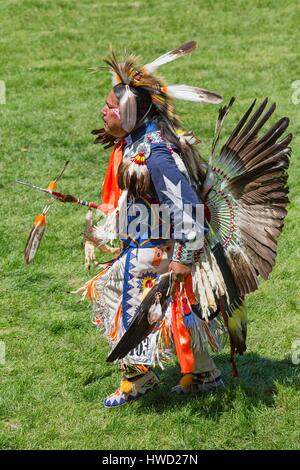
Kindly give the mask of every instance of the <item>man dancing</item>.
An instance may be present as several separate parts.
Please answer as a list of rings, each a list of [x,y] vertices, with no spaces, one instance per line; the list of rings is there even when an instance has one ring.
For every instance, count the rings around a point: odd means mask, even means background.
[[[104,267],[85,287],[93,306],[94,322],[102,324],[110,344],[113,348],[128,330],[143,298],[165,273],[172,272],[172,287],[167,308],[162,309],[159,295],[149,311],[153,327],[150,335],[127,354],[119,363],[122,378],[117,390],[103,401],[106,407],[115,407],[139,398],[156,386],[159,380],[152,368],[163,361],[167,350],[174,344],[183,376],[172,392],[181,393],[211,390],[224,385],[220,373],[206,350],[209,344],[215,352],[219,347],[219,331],[221,317],[230,335],[233,369],[236,374],[233,354],[245,352],[246,320],[243,305],[244,295],[256,289],[258,273],[267,278],[275,261],[276,239],[282,228],[286,201],[284,174],[287,164],[274,171],[272,193],[268,188],[269,179],[265,177],[266,169],[272,174],[273,165],[286,161],[290,137],[276,144],[289,122],[280,120],[262,139],[257,140],[257,133],[273,112],[274,106],[260,119],[267,102],[263,102],[247,124],[254,103],[233,132],[216,163],[216,150],[222,123],[232,103],[220,110],[211,159],[207,166],[200,157],[195,146],[197,142],[193,134],[183,131],[172,102],[173,98],[216,104],[222,101],[221,95],[204,89],[183,85],[168,85],[153,74],[159,66],[195,50],[196,42],[189,42],[141,68],[137,67],[134,56],[119,63],[114,54],[106,61],[113,75],[113,88],[109,93],[102,111],[104,128],[94,131],[96,142],[108,147],[114,146],[109,162],[102,193],[102,209],[107,216],[104,224],[86,231],[87,242],[101,248],[112,238],[117,237],[121,240],[121,253]],[[255,218],[269,227],[268,231],[262,228],[254,232],[245,224]],[[247,211],[248,222],[242,212],[248,209],[250,189],[254,211]],[[235,187],[248,171],[249,176],[237,191]],[[255,191],[262,185],[266,189],[260,193],[257,203]],[[205,223],[202,216],[203,208],[205,201]]]

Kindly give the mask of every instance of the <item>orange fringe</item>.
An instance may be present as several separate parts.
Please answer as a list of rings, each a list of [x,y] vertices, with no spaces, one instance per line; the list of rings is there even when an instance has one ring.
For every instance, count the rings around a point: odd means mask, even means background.
[[[166,348],[169,348],[169,342],[166,323],[166,319],[165,316],[161,324],[162,335]]]
[[[122,312],[122,304],[120,304],[117,311],[115,321],[115,325],[113,329],[109,335],[113,341],[116,341],[118,334],[119,328],[119,324]]]
[[[142,364],[138,364],[137,366],[135,363],[134,367],[140,371],[141,373],[146,374],[149,372],[149,368],[146,366]]]
[[[86,288],[88,297],[91,303],[94,299],[95,301],[95,284],[98,279],[106,272],[107,268],[105,268],[95,276],[89,281],[86,284]]]
[[[173,335],[177,354],[182,373],[185,374],[192,372],[194,368],[194,357],[193,353],[190,339],[190,335],[187,329],[184,324],[182,306],[179,289],[180,289],[179,283],[176,283],[175,291],[174,296],[172,302],[172,319]]]
[[[191,273],[185,280],[184,287],[185,292],[188,299],[191,305],[196,303],[196,299],[193,290],[192,277]]]

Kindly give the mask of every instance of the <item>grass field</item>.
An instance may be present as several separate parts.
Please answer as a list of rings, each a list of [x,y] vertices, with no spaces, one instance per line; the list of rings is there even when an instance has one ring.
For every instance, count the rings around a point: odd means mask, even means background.
[[[300,105],[292,102],[293,82],[300,79],[299,46],[299,2],[277,0],[248,2],[156,0],[124,2],[97,0],[0,0],[0,79],[6,84],[6,104],[0,104],[1,240],[0,338],[6,345],[6,362],[0,366],[0,448],[8,449],[295,449],[300,447],[300,416],[299,366],[292,364],[292,343],[300,339],[299,258],[299,138]],[[141,55],[146,63],[160,54],[190,39],[197,39],[200,48],[192,55],[165,67],[162,73],[174,83],[198,84],[221,93],[227,102],[232,95],[238,98],[225,127],[228,131],[255,96],[260,100],[267,96],[279,105],[274,119],[287,115],[291,118],[291,129],[295,136],[290,171],[290,210],[280,242],[276,267],[267,283],[262,283],[260,290],[246,299],[250,317],[248,353],[238,360],[240,378],[232,379],[227,349],[216,357],[217,364],[223,370],[227,386],[224,392],[206,396],[172,398],[168,390],[180,377],[175,362],[161,372],[162,383],[158,390],[143,400],[117,410],[104,410],[102,399],[115,388],[118,378],[117,369],[104,363],[108,350],[105,340],[91,324],[89,305],[80,303],[67,292],[82,285],[89,277],[84,268],[83,249],[81,243],[85,212],[85,208],[56,205],[49,214],[47,231],[40,250],[32,265],[26,267],[23,260],[24,245],[34,218],[45,203],[43,196],[14,184],[16,177],[44,186],[58,172],[67,158],[71,162],[60,186],[62,191],[98,201],[108,153],[92,143],[91,130],[99,125],[99,111],[110,86],[109,74],[89,74],[89,68],[98,65],[112,43],[117,51],[125,47]],[[193,129],[202,139],[202,154],[208,156],[217,109],[212,106],[179,104],[178,111],[187,127]]]

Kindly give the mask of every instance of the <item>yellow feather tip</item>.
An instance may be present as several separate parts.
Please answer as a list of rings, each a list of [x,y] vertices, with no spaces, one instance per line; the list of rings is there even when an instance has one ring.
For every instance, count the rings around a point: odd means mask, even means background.
[[[51,181],[50,181],[47,188],[49,190],[56,190],[57,188],[57,184],[55,180]]]
[[[239,318],[237,317],[232,316],[228,318],[228,327],[231,331],[232,330],[240,329],[241,325],[241,322]]]
[[[243,306],[241,306],[233,312],[233,315],[238,317],[242,322],[247,322],[247,311],[245,307]]]
[[[179,383],[182,388],[188,388],[193,382],[193,375],[191,374],[186,374],[181,378]]]
[[[120,388],[121,392],[127,394],[133,391],[133,386],[132,382],[131,382],[126,379],[125,379],[121,381]]]

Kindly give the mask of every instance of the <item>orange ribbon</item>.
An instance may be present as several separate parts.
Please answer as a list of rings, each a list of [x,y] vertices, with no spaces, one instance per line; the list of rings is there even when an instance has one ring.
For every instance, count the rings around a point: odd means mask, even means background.
[[[101,211],[107,215],[113,211],[117,206],[121,191],[118,184],[118,169],[120,164],[122,160],[123,150],[123,140],[115,145],[111,153],[109,160],[105,177],[102,190],[102,203],[100,207]]]
[[[172,327],[174,340],[179,363],[183,374],[191,373],[194,369],[194,357],[192,349],[189,331],[187,329],[184,324],[182,307],[179,283],[176,283],[175,290],[172,301]],[[195,302],[192,290],[191,275],[186,278],[184,288],[186,294],[191,304]]]

